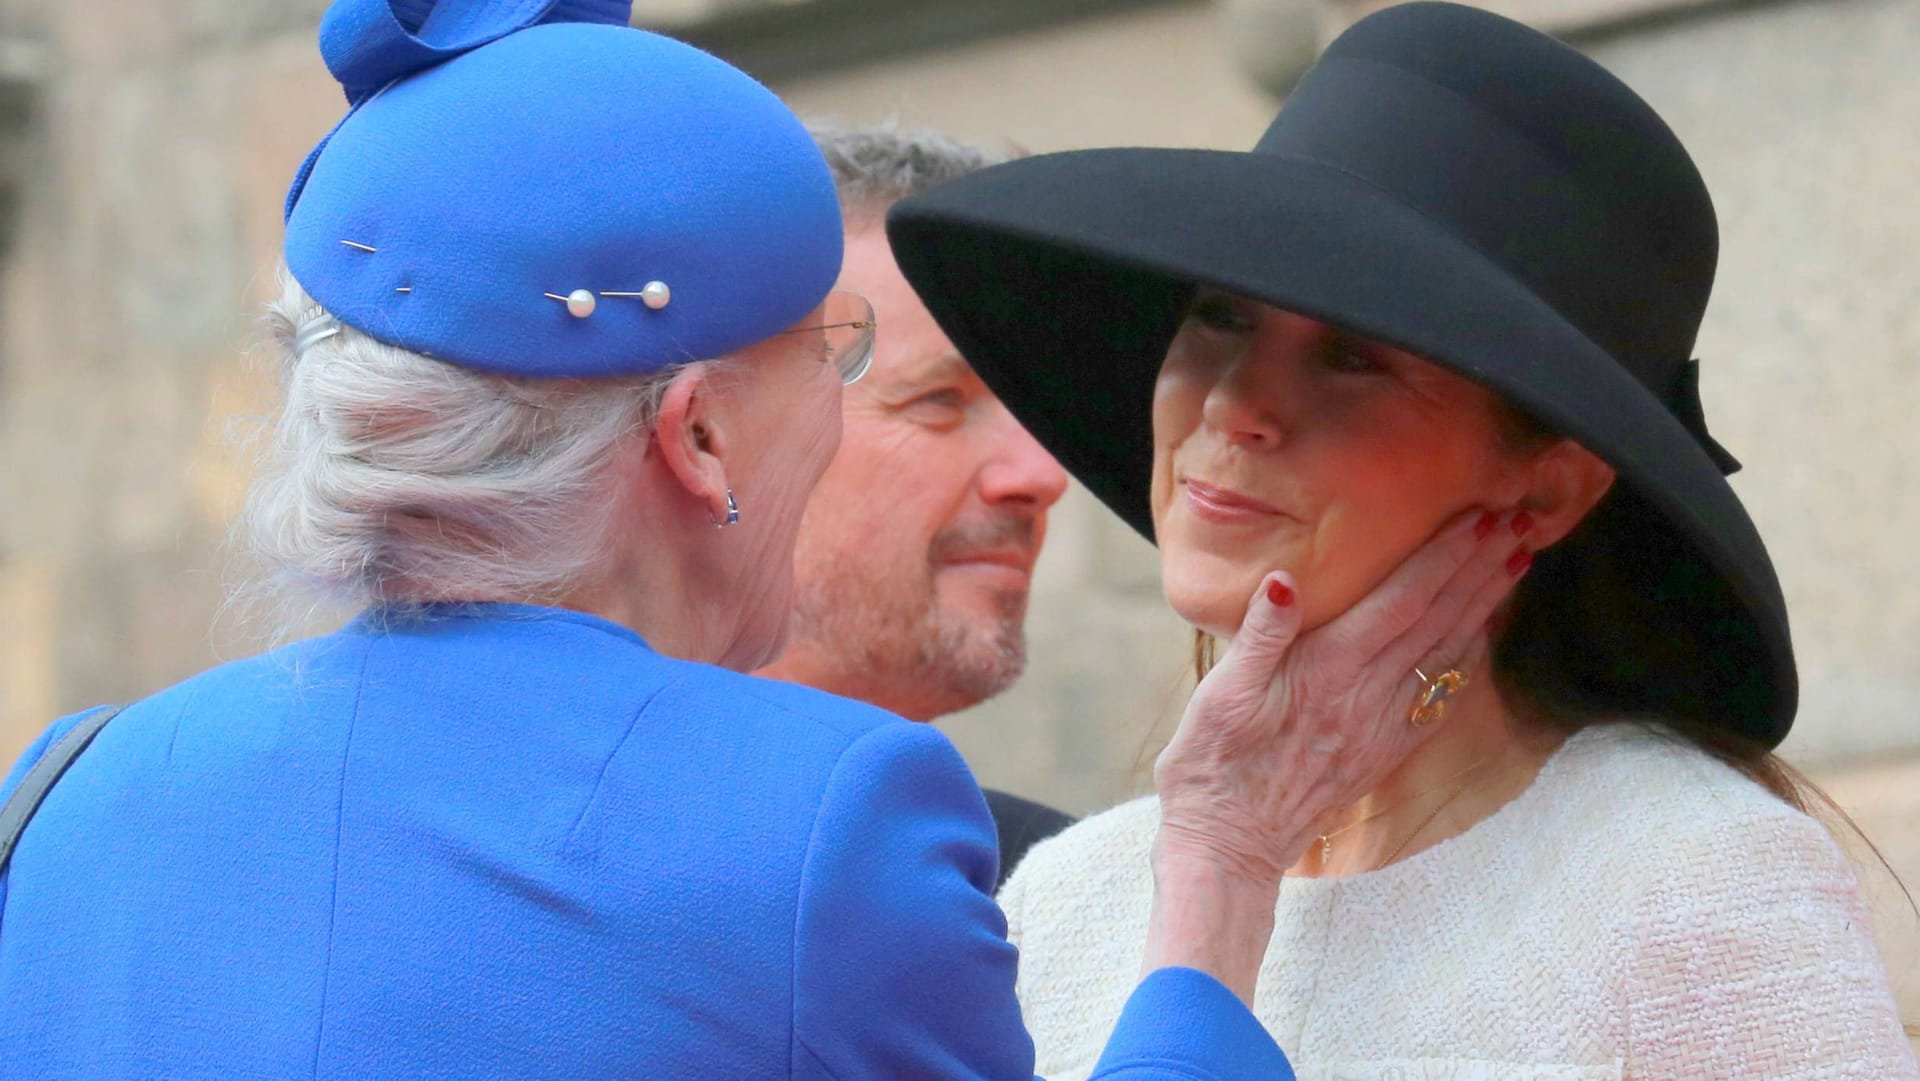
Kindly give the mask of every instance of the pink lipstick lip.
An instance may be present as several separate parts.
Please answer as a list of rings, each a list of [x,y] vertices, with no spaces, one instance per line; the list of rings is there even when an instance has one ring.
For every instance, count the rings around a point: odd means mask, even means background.
[[[1265,517],[1283,516],[1284,512],[1274,506],[1230,490],[1220,488],[1184,477],[1182,483],[1186,488],[1190,505],[1204,517],[1218,521],[1250,521]]]

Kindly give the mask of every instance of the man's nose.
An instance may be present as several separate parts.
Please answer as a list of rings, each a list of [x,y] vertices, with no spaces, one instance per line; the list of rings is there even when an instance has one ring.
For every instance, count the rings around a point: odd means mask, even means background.
[[[1062,497],[1069,481],[1066,471],[1012,415],[1003,404],[996,401],[993,406],[996,415],[988,437],[991,441],[990,456],[978,475],[982,499],[990,505],[1009,506],[1027,504],[1037,513],[1044,513]]]

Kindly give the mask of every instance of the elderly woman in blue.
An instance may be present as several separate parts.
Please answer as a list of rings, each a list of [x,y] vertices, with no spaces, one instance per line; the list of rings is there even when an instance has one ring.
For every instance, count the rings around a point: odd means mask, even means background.
[[[833,293],[842,231],[832,180],[803,128],[763,87],[701,52],[628,27],[626,3],[338,0],[322,24],[321,47],[352,108],[301,169],[288,200],[285,290],[270,312],[285,363],[276,457],[251,494],[251,527],[264,554],[298,580],[366,607],[345,629],[211,670],[124,709],[60,720],[5,781],[15,845],[0,857],[0,1074],[10,1078],[281,1077],[1030,1078],[1034,1053],[1014,999],[1016,956],[995,903],[993,829],[970,772],[941,734],[858,704],[744,675],[781,649],[799,512],[838,443],[841,384],[860,375],[875,328],[861,298]],[[1286,1078],[1290,1067],[1248,1010],[1285,853],[1405,751],[1403,686],[1262,722],[1247,701],[1197,710],[1160,766],[1166,824],[1152,858],[1159,887],[1139,985],[1098,1070],[1112,1078]],[[1459,583],[1493,580],[1505,551],[1458,529],[1427,546],[1345,622],[1349,636],[1381,646],[1383,672],[1485,618],[1490,602]],[[1275,578],[1226,663],[1262,662],[1299,621]],[[1379,738],[1327,761],[1327,734],[1371,728]]]

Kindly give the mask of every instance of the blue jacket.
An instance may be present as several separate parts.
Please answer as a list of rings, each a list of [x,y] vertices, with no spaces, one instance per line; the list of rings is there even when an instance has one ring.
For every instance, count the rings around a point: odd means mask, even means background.
[[[0,1075],[9,1078],[1029,1078],[1033,1054],[1014,997],[1016,954],[990,894],[996,871],[992,823],[970,772],[941,734],[855,702],[657,655],[633,632],[579,612],[471,604],[391,626],[366,616],[339,632],[207,672],[126,709],[58,783],[21,840],[0,891]],[[1242,1005],[1215,980],[1190,970],[1163,970],[1137,991],[1098,1075],[1117,1078],[1289,1078],[1284,1057]],[[5,789],[75,720],[68,718],[30,747]]]

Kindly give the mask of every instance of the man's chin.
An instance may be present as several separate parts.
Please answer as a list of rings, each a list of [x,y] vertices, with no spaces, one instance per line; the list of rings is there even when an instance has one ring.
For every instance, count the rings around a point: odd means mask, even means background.
[[[942,611],[937,632],[927,641],[924,657],[931,679],[976,702],[1006,690],[1024,672],[1026,658],[1026,644],[1021,617],[1007,618],[1006,613],[963,613],[947,608]]]

